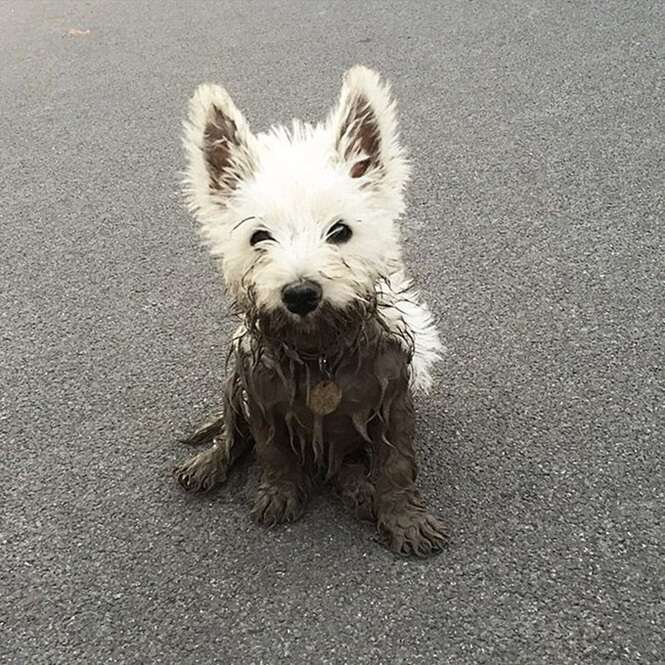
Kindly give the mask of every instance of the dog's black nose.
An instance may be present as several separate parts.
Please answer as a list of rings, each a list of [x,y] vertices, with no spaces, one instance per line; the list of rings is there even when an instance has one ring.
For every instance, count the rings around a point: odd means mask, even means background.
[[[322,290],[320,285],[312,281],[306,280],[287,285],[282,291],[282,299],[286,307],[290,312],[303,316],[315,310],[318,306],[321,300],[322,294]]]

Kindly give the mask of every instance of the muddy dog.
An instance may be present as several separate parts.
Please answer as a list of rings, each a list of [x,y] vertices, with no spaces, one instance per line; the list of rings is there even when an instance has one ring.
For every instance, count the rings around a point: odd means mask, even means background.
[[[185,127],[186,189],[189,205],[201,225],[202,234],[225,279],[226,290],[241,322],[233,338],[222,412],[192,435],[190,442],[211,441],[213,446],[176,468],[175,476],[186,491],[208,491],[224,481],[235,460],[253,447],[262,473],[252,513],[259,523],[269,525],[296,520],[302,514],[316,481],[327,480],[361,517],[374,520],[388,547],[398,553],[424,556],[440,550],[446,542],[444,525],[427,510],[415,484],[417,471],[414,443],[414,393],[429,389],[431,368],[442,348],[429,310],[413,288],[402,262],[397,221],[403,211],[409,166],[397,133],[396,110],[388,85],[374,72],[359,65],[346,72],[339,101],[325,122],[313,126],[295,120],[290,128],[277,127],[256,136],[223,87],[201,84],[192,98]]]

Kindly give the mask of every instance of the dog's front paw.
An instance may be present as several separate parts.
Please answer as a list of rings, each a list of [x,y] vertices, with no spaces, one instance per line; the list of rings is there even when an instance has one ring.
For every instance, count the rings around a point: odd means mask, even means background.
[[[259,485],[252,512],[252,516],[257,523],[270,527],[280,523],[295,521],[302,516],[305,508],[305,499],[295,486],[291,484],[272,484],[264,482]]]
[[[175,467],[173,473],[177,481],[186,491],[194,493],[201,493],[209,491],[225,481],[227,477],[227,464],[225,456],[216,444],[209,449],[198,454],[189,460]]]
[[[402,511],[380,516],[378,526],[388,548],[399,555],[414,555],[420,557],[425,557],[440,552],[447,544],[447,531],[445,525],[437,518],[430,513],[406,508]]]

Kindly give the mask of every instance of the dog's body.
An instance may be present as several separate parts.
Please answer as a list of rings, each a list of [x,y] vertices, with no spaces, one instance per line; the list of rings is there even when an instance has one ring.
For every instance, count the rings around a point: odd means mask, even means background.
[[[225,479],[231,464],[253,445],[263,472],[253,512],[259,523],[272,524],[300,517],[315,478],[329,479],[362,516],[375,520],[393,551],[423,555],[440,549],[446,539],[441,523],[427,512],[415,487],[414,415],[412,391],[430,387],[430,367],[441,347],[429,313],[405,277],[395,223],[401,213],[408,168],[397,137],[395,111],[387,86],[371,71],[358,66],[347,73],[339,104],[326,123],[314,127],[295,122],[291,133],[280,127],[255,137],[225,91],[215,86],[202,85],[192,99],[185,141],[189,162],[187,181],[189,198],[214,256],[220,260],[227,288],[244,321],[233,340],[233,366],[227,378],[223,414],[197,437],[214,439],[213,446],[176,470],[179,481],[187,490],[209,489]]]

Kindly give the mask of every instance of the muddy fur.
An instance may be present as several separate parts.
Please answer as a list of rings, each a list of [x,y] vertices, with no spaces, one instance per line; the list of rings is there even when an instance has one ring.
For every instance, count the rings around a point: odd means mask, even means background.
[[[327,355],[319,349],[288,346],[282,333],[277,344],[265,334],[251,334],[261,328],[269,331],[276,322],[265,320],[241,331],[235,339],[226,383],[223,414],[206,424],[192,437],[192,441],[212,440],[213,446],[176,469],[176,478],[187,491],[207,491],[225,481],[232,464],[253,445],[262,473],[252,513],[256,521],[269,526],[301,517],[313,487],[320,481],[328,482],[359,517],[375,521],[388,546],[398,553],[424,555],[440,550],[446,539],[442,523],[427,512],[415,486],[417,472],[414,445],[414,409],[409,383],[410,354],[402,342],[388,332],[375,315],[369,319],[357,314],[355,320],[349,312],[342,316],[354,332],[330,341]],[[309,392],[318,382],[332,376],[342,390],[342,402],[332,415],[318,416],[307,407]],[[299,331],[291,327],[292,341],[298,338]]]

